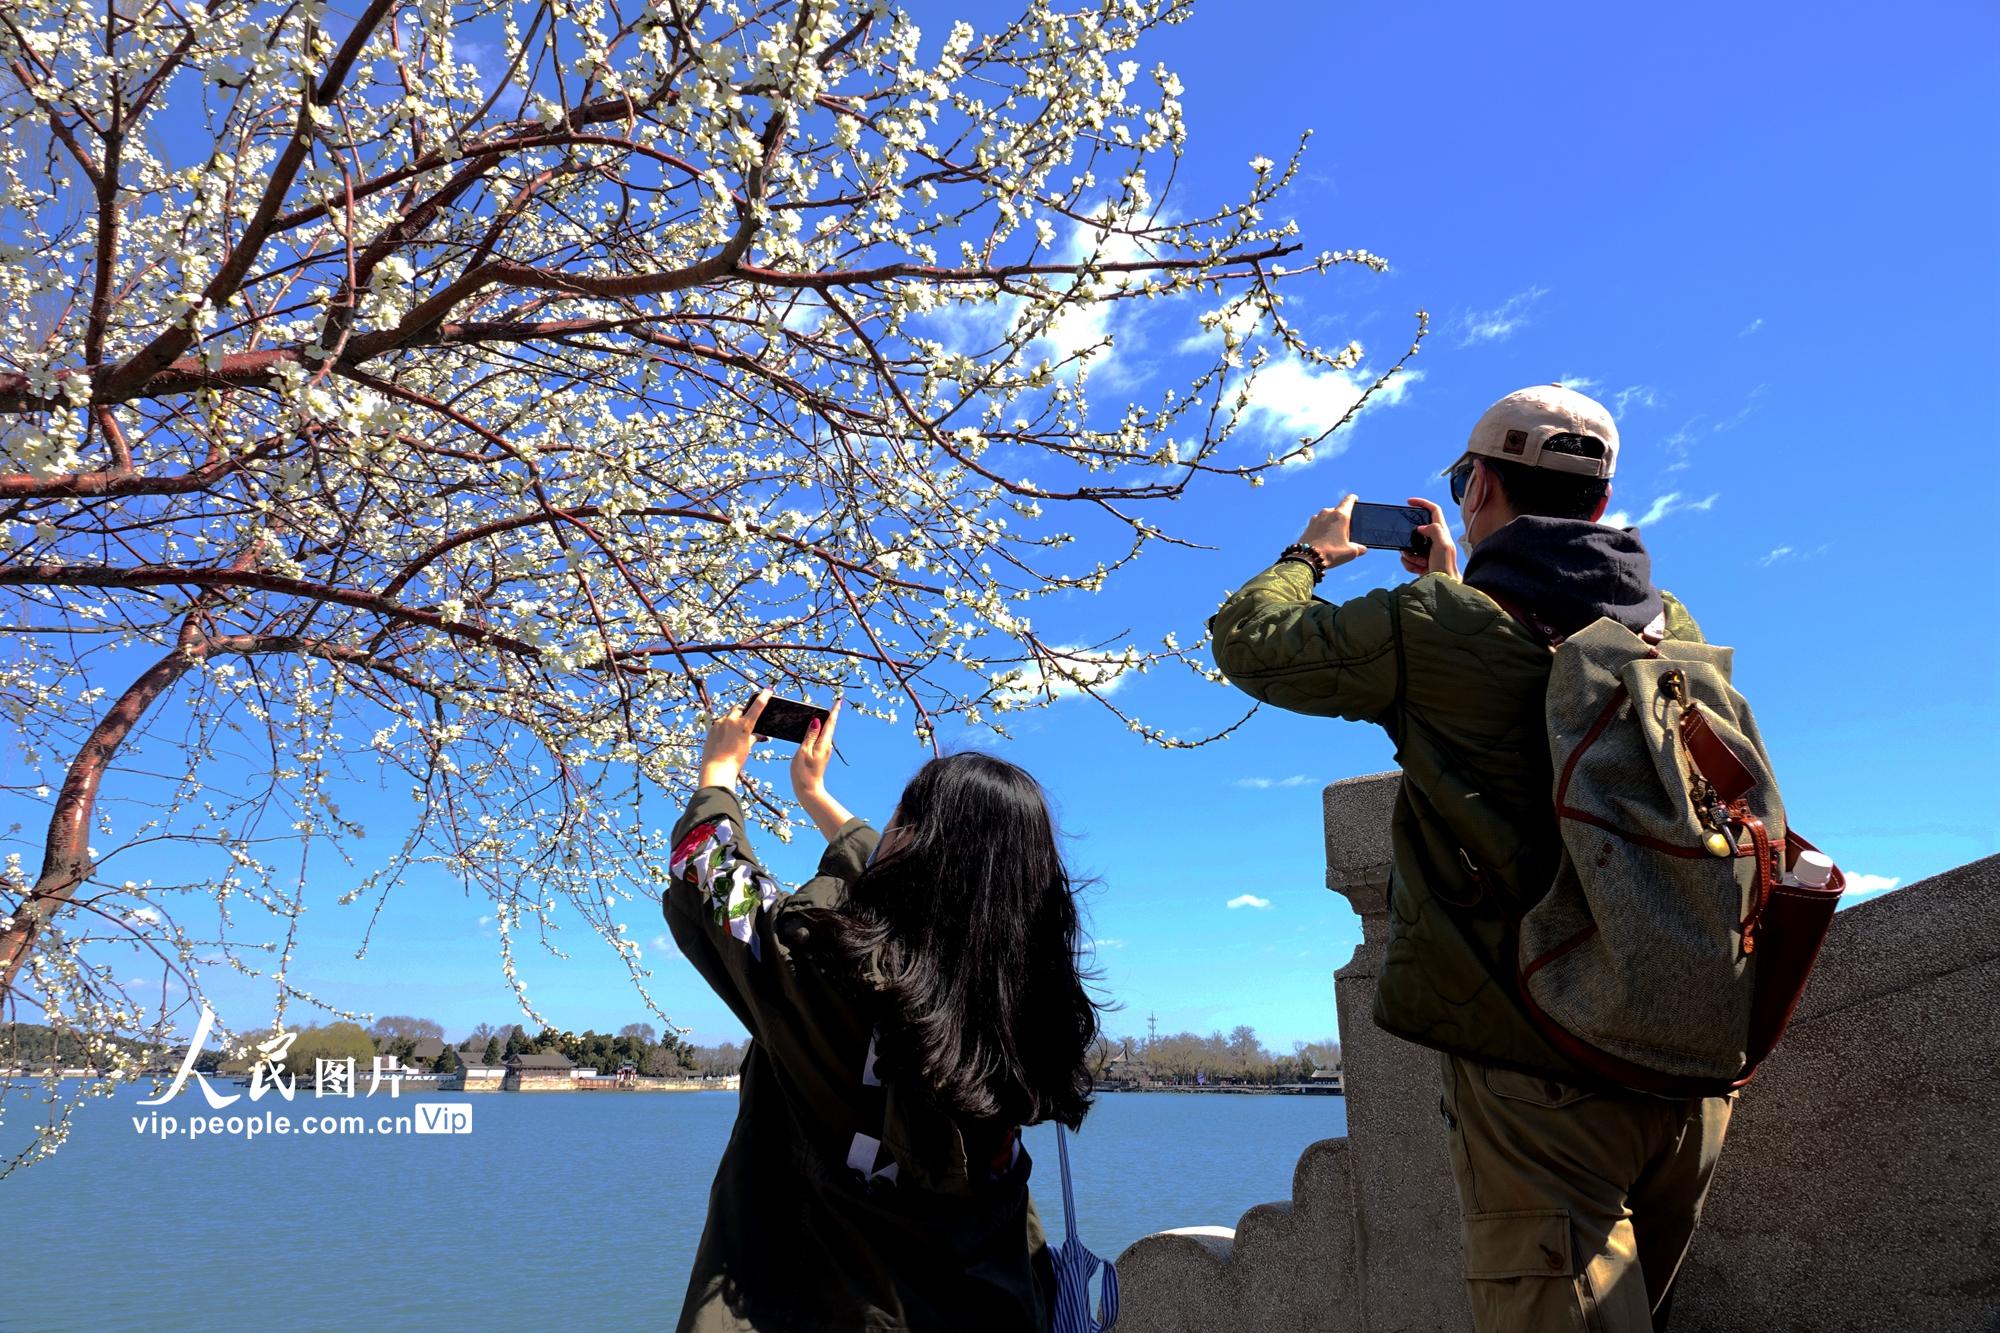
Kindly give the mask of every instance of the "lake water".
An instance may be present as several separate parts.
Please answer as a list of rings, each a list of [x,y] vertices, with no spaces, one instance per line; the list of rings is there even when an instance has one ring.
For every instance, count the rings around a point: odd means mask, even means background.
[[[401,1112],[439,1101],[473,1105],[471,1134],[164,1139],[134,1132],[138,1088],[81,1108],[69,1141],[49,1160],[0,1182],[0,1229],[10,1256],[0,1287],[0,1329],[10,1333],[124,1330],[415,1328],[457,1323],[493,1332],[561,1327],[670,1328],[678,1312],[715,1168],[736,1112],[736,1094],[495,1094],[283,1101],[268,1095],[254,1109],[302,1115]],[[1232,1225],[1253,1204],[1289,1198],[1292,1170],[1306,1143],[1345,1133],[1345,1101],[1335,1096],[1103,1095],[1071,1149],[1083,1242],[1107,1258],[1148,1232],[1187,1225]],[[1053,1238],[1061,1236],[1062,1210],[1054,1131],[1028,1130],[1037,1205]],[[29,1106],[15,1102],[0,1147],[23,1141]],[[207,1113],[198,1095],[183,1094],[167,1111]]]

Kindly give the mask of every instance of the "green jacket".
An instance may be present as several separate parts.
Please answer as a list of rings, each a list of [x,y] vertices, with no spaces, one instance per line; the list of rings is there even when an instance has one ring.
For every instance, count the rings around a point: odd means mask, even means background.
[[[1519,917],[1550,885],[1560,856],[1544,708],[1550,650],[1484,593],[1439,573],[1335,605],[1314,598],[1312,574],[1297,562],[1280,562],[1232,595],[1210,622],[1217,665],[1235,685],[1261,700],[1292,711],[1378,724],[1390,732],[1404,776],[1394,809],[1389,901],[1390,934],[1373,1016],[1379,1027],[1418,1044],[1572,1083],[1595,1083],[1542,1038],[1522,1005],[1516,981]],[[1662,594],[1668,637],[1699,639],[1699,630],[1678,603]]]
[[[1051,1267],[1027,1185],[1032,1164],[1011,1127],[961,1126],[934,1106],[918,1087],[874,1076],[872,996],[815,962],[816,919],[839,904],[872,853],[879,835],[859,819],[849,821],[827,845],[816,877],[794,894],[781,894],[754,858],[736,794],[712,786],[697,792],[674,830],[673,876],[663,907],[676,944],[751,1034],[742,1066],[738,1117],[716,1178],[679,1325],[681,1331],[766,1330],[1046,1329]]]

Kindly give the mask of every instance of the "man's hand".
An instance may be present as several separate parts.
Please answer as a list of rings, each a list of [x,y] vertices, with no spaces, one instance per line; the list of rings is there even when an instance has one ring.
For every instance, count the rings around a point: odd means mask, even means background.
[[[1419,576],[1430,573],[1444,573],[1456,578],[1458,574],[1458,554],[1441,507],[1433,501],[1419,497],[1411,497],[1407,503],[1425,510],[1431,515],[1430,521],[1415,531],[1429,538],[1429,552],[1421,556],[1405,552],[1400,559],[1406,571]]]
[[[1298,542],[1313,549],[1328,570],[1349,562],[1363,554],[1368,549],[1351,541],[1349,534],[1353,507],[1359,497],[1350,493],[1336,507],[1320,510],[1308,523]]]
[[[769,688],[761,689],[748,703],[734,707],[711,723],[705,740],[698,786],[734,788],[750,752],[755,736],[755,726],[772,694]]]
[[[822,834],[830,841],[852,816],[846,808],[825,790],[825,777],[828,763],[833,752],[833,735],[844,704],[837,698],[824,723],[814,721],[791,759],[790,772],[795,797]]]

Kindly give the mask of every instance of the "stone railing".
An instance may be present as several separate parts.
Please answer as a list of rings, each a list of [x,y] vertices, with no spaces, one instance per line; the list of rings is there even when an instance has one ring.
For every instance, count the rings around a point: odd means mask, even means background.
[[[1836,1333],[1899,1329],[2000,1330],[2000,1004],[2000,857],[1987,858],[1839,913],[1788,1038],[1741,1099],[1696,1242],[1675,1292],[1675,1333],[1765,1328]],[[1197,1226],[1142,1238],[1120,1257],[1121,1333],[1208,1333],[1212,1330],[1470,1333],[1460,1274],[1458,1209],[1446,1159],[1436,1055],[1380,1033],[1368,1018],[1385,946],[1389,819],[1398,776],[1389,773],[1336,783],[1325,791],[1328,884],[1361,915],[1364,940],[1334,981],[1346,1072],[1348,1136],[1305,1146],[1289,1201],[1255,1206],[1234,1226]]]

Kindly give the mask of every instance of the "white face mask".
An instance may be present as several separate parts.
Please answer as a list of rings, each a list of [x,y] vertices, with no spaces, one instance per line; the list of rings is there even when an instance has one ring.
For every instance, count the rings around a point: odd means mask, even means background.
[[[890,821],[880,834],[876,844],[865,864],[871,866],[886,853],[893,850],[907,839],[907,831],[897,825],[893,813]]]
[[[1468,546],[1477,545],[1477,540],[1473,535],[1473,527],[1476,517],[1484,508],[1487,497],[1486,489],[1490,481],[1476,465],[1473,474],[1467,485],[1465,499],[1460,506],[1461,523]]]

